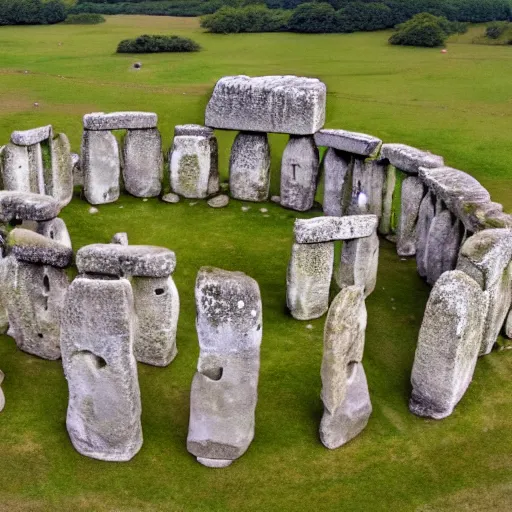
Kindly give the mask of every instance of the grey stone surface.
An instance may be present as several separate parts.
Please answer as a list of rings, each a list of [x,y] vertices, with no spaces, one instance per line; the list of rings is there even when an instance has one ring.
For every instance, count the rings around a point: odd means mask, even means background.
[[[187,124],[183,125],[176,125],[174,128],[174,136],[191,136],[214,137],[214,130],[206,126],[194,124]]]
[[[293,244],[292,251],[287,273],[287,306],[292,316],[299,320],[308,320],[320,317],[327,312],[329,305],[329,291],[333,272],[334,256],[334,242],[306,244]]]
[[[472,379],[481,343],[485,315],[487,307],[487,297],[475,281],[462,271],[456,270],[444,273],[435,284],[428,301],[419,335],[411,378],[413,388],[409,408],[416,415],[440,419],[449,416],[464,394]]]
[[[5,397],[2,388],[0,387],[0,412],[3,411],[3,410],[5,406]],[[4,374],[0,369],[0,386],[2,382],[3,382],[4,378]]]
[[[320,426],[320,439],[325,446],[330,449],[338,448],[359,434],[367,425],[372,409],[365,373],[362,364],[367,315],[362,289],[356,285],[342,290],[331,303],[325,324],[323,354],[321,370],[322,384],[322,391],[321,395],[324,406],[324,412]]]
[[[504,327],[504,332],[507,337],[511,339],[512,339],[512,309],[511,309],[508,314]]]
[[[50,125],[22,131],[16,131],[12,132],[11,137],[11,143],[21,146],[30,146],[44,141],[52,138],[52,126]]]
[[[176,194],[172,193],[169,193],[162,196],[162,201],[173,204],[180,202],[180,197]]]
[[[381,154],[381,158],[385,158],[395,167],[405,172],[413,174],[418,174],[420,167],[427,168],[436,168],[441,167],[445,164],[443,157],[409,146],[403,144],[391,143],[382,144]]]
[[[36,231],[40,234],[57,242],[66,247],[71,248],[72,245],[69,233],[66,225],[64,221],[60,218],[56,218],[49,221],[45,221],[37,223]]]
[[[160,194],[163,175],[163,159],[161,135],[157,128],[152,129],[138,130],[128,130],[124,139],[123,148],[123,174],[124,184],[127,192],[137,197],[154,197]]]
[[[211,459],[203,457],[197,457],[197,461],[201,464],[207,467],[214,468],[222,468],[227,467],[233,463],[233,460],[219,459]]]
[[[0,222],[8,222],[14,220],[25,220],[44,221],[53,219],[60,213],[61,207],[58,202],[52,197],[38,194],[13,191],[0,191]]]
[[[38,143],[27,147],[29,160],[29,174],[30,190],[36,193],[42,194],[46,194],[45,176],[45,172],[41,144]]]
[[[426,279],[429,284],[433,285],[445,270],[450,270],[443,267],[445,262],[443,259],[444,248],[450,239],[453,230],[454,218],[449,210],[436,208],[436,214],[431,223],[428,234],[424,260],[426,267]]]
[[[47,359],[54,360],[60,358],[60,326],[61,312],[64,302],[64,297],[69,284],[65,271],[54,267],[18,261],[14,256],[10,255],[0,261],[0,271],[3,290],[3,297],[7,309],[10,328],[9,333],[15,340],[18,348],[28,353]]]
[[[92,244],[80,248],[76,254],[76,265],[80,273],[102,274],[116,276],[161,277],[167,277],[174,271],[176,264],[176,258],[174,252],[166,248],[146,245],[130,245],[126,246],[115,244]]]
[[[294,228],[295,241],[300,244],[305,244],[327,242],[337,240],[345,240],[369,236],[376,231],[378,219],[375,215],[367,214],[369,215],[357,215],[338,217],[317,217],[309,219],[295,219]]]
[[[225,195],[219,195],[215,197],[214,197],[207,202],[208,206],[212,207],[213,208],[221,208],[226,207],[229,203],[229,196]]]
[[[347,131],[339,129],[320,129],[315,135],[315,141],[317,146],[324,146],[349,153],[356,154],[362,156],[376,156],[382,144],[381,140],[373,136],[362,133]]]
[[[200,349],[197,371],[192,381],[189,428],[186,447],[202,464],[213,465],[212,459],[217,460],[218,465],[225,466],[227,460],[237,459],[245,453],[254,438],[255,413],[260,360],[260,348],[262,336],[262,307],[259,287],[255,280],[240,272],[231,272],[209,267],[204,267],[199,270],[195,288],[196,309],[197,313],[196,324]]]
[[[205,124],[210,127],[230,130],[283,133],[298,135],[312,135],[322,128],[325,122],[326,86],[319,79],[290,76],[267,76],[251,78],[243,75],[222,77],[216,84],[211,98],[206,109]]]
[[[416,253],[417,228],[420,206],[426,191],[422,182],[417,176],[411,176],[403,180],[401,191],[401,208],[397,233],[397,252],[399,256],[414,256]]]
[[[389,235],[392,231],[392,227],[391,223],[393,210],[393,200],[396,183],[396,169],[393,165],[389,164],[385,170],[383,186],[382,207],[382,213],[379,224],[378,232],[383,235]]]
[[[58,200],[61,206],[65,206],[71,201],[73,193],[73,162],[71,154],[71,148],[70,143],[66,135],[59,134],[50,140],[51,170],[51,178],[47,179],[45,186],[45,192]]]
[[[451,231],[448,236],[445,244],[442,250],[442,271],[452,270],[456,269],[459,252],[465,233],[464,227],[461,221],[456,218],[453,221]]]
[[[283,152],[281,164],[280,187],[281,206],[298,211],[306,211],[312,208],[316,192],[319,170],[319,153],[312,136],[291,136]]]
[[[83,186],[84,179],[83,178],[83,172],[80,163],[80,157],[81,156],[76,153],[71,153],[71,157],[73,166],[73,185],[76,186]]]
[[[94,205],[115,202],[119,198],[120,190],[120,164],[118,144],[114,135],[107,131],[96,131],[84,130],[82,141],[81,154],[81,168],[83,173],[84,185],[84,193],[86,198],[89,203]]]
[[[0,156],[1,160],[2,180],[4,189],[9,191],[30,192],[37,192],[31,187],[30,168],[30,164],[28,148],[23,146],[18,146],[11,143],[5,145]]]
[[[247,201],[266,201],[269,193],[270,179],[270,166],[271,160],[267,134],[240,132],[235,139],[231,151],[229,169],[229,187],[231,196],[236,199]]]
[[[102,131],[107,130],[130,129],[147,129],[156,128],[158,120],[156,113],[144,112],[122,112],[104,113],[103,112],[86,114],[83,119],[83,125],[85,130],[98,130]]]
[[[69,395],[66,425],[71,440],[77,452],[92,458],[109,461],[126,461],[131,459],[142,447],[141,406],[136,361],[133,353],[135,312],[133,306],[132,289],[127,279],[109,280],[78,277],[70,284],[62,314],[62,355],[64,371],[68,383]]]
[[[350,185],[349,181],[351,168],[353,159],[350,155],[332,148],[328,148],[323,159],[324,185],[323,208],[324,214],[330,216],[340,216],[345,212],[343,207],[345,194]]]
[[[176,341],[176,335],[179,313],[179,294],[172,278],[168,277],[153,278],[145,277],[134,277],[131,281],[137,318],[137,325],[134,343],[134,353],[137,361],[156,366],[168,366],[177,354]]]
[[[431,224],[435,216],[436,200],[434,195],[432,192],[428,191],[421,203],[418,215],[418,220],[416,228],[416,259],[418,272],[421,277],[426,278],[428,265],[427,260],[428,237]]]
[[[110,243],[115,244],[123,245],[124,246],[128,246],[129,244],[128,240],[128,236],[126,232],[118,232],[120,233],[115,233],[112,238]]]
[[[363,211],[359,208],[352,206],[352,213],[370,213],[376,215],[380,218],[382,216],[383,204],[383,191],[386,174],[386,170],[387,164],[371,159],[364,160],[360,158],[354,159],[352,182],[352,197],[354,201],[357,201],[361,193],[366,196],[366,204]],[[349,214],[351,209],[349,206]]]

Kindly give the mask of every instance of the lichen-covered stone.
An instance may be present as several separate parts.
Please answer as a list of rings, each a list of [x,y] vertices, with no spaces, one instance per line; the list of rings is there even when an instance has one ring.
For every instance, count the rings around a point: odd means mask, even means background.
[[[385,172],[383,185],[382,208],[382,213],[379,224],[378,231],[380,234],[385,235],[391,234],[392,230],[391,222],[392,218],[393,203],[393,199],[396,183],[396,168],[390,164],[385,168]]]
[[[267,76],[251,78],[243,75],[222,77],[216,84],[211,98],[206,108],[205,125],[215,128],[233,130],[292,134],[297,135],[312,135],[322,128],[325,121],[326,87],[319,79],[291,76]]]
[[[418,174],[420,167],[427,168],[436,168],[444,166],[444,159],[440,156],[409,146],[403,144],[387,143],[382,145],[381,153],[380,157],[386,159],[395,167],[405,172],[412,174]]]
[[[382,144],[381,140],[373,136],[362,133],[354,132],[338,129],[320,129],[315,135],[315,141],[317,146],[324,146],[345,152],[362,156],[372,157],[377,155]]]
[[[135,130],[128,130],[124,139],[123,148],[123,176],[125,187],[127,192],[137,197],[154,197],[160,195],[163,172],[163,158],[161,137],[158,129]]]
[[[72,245],[69,233],[66,225],[64,221],[60,218],[56,218],[49,221],[45,221],[37,223],[37,227],[36,229],[38,233],[57,242],[66,247],[71,248]]]
[[[204,267],[199,270],[195,288],[195,295],[197,315],[196,324],[200,349],[197,371],[193,379],[191,390],[190,415],[187,448],[203,465],[225,467],[227,461],[239,458],[246,452],[254,436],[255,413],[260,360],[260,348],[262,336],[262,307],[259,287],[255,280],[240,272],[231,272],[209,267]]]
[[[351,168],[353,160],[350,154],[328,147],[323,159],[324,185],[323,208],[324,214],[330,216],[342,216],[344,212],[344,198],[350,185],[349,181]]]
[[[308,320],[320,317],[329,309],[329,290],[333,272],[334,254],[334,242],[325,242],[327,243],[293,244],[292,251],[287,273],[287,306],[292,316],[299,320]]]
[[[51,166],[51,177],[45,185],[46,194],[50,195],[57,199],[61,206],[65,206],[71,201],[73,193],[73,161],[71,155],[71,148],[69,140],[65,134],[58,134],[56,137],[51,139],[50,144]]]
[[[115,202],[119,198],[120,190],[119,182],[120,178],[120,162],[118,144],[114,135],[108,131],[96,131],[84,130],[82,141],[81,156],[81,167],[84,179],[84,193],[86,198],[89,203],[94,205]]]
[[[425,188],[421,180],[415,176],[411,176],[403,180],[401,192],[401,208],[397,234],[397,252],[399,256],[413,256],[416,254],[417,228],[420,206],[425,194]]]
[[[104,131],[109,130],[132,129],[149,129],[156,128],[158,120],[156,113],[144,112],[122,112],[104,113],[103,112],[86,114],[83,119],[83,125],[85,130],[97,130]]]
[[[114,234],[112,238],[110,243],[115,244],[123,245],[125,246],[129,245],[128,238],[128,236],[126,232],[120,232],[115,234]]]
[[[213,208],[221,208],[226,207],[229,203],[229,196],[225,195],[219,195],[217,196],[212,198],[207,202],[208,206],[209,206]]]
[[[484,320],[487,308],[487,297],[475,281],[462,271],[456,270],[446,272],[439,278],[430,294],[419,335],[411,378],[413,388],[409,408],[416,415],[440,419],[449,416],[466,391],[472,378],[482,340]]]
[[[428,191],[420,205],[418,216],[418,221],[416,227],[416,260],[418,273],[421,277],[426,278],[428,265],[427,260],[428,237],[431,224],[435,216],[436,208],[435,209],[436,201],[435,197],[432,192]]]
[[[10,191],[16,191],[28,193],[37,191],[31,188],[29,152],[27,147],[23,146],[18,146],[11,143],[5,145],[0,156],[1,160],[2,180],[4,189]]]
[[[444,248],[450,239],[453,230],[454,218],[449,210],[436,208],[436,212],[435,216],[432,220],[428,233],[427,242],[424,259],[426,268],[426,280],[430,285],[434,285],[438,278],[448,269],[444,267],[445,260],[443,260]]]
[[[370,236],[376,230],[378,219],[375,215],[367,214],[369,215],[356,215],[340,217],[317,217],[309,219],[296,219],[294,225],[294,231],[295,241],[300,244],[306,244],[326,242],[338,240],[347,240],[357,238]]]
[[[15,220],[47,221],[57,217],[60,212],[61,208],[57,200],[49,196],[32,193],[28,193],[13,191],[0,191],[0,222],[9,222]]]
[[[331,305],[325,322],[323,356],[321,369],[322,385],[321,395],[324,406],[324,412],[320,426],[320,439],[327,448],[334,449],[343,445],[359,434],[367,425],[372,409],[365,373],[362,364],[367,315],[362,289],[356,285],[343,289],[336,297]]]
[[[21,146],[30,146],[44,141],[52,137],[52,126],[50,125],[22,131],[16,131],[12,132],[11,137],[11,143]]]
[[[136,361],[133,353],[135,312],[133,306],[132,290],[129,281],[125,279],[109,280],[78,277],[72,282],[65,299],[65,306],[62,313],[62,355],[64,371],[68,383],[69,395],[66,425],[71,440],[77,452],[92,458],[109,461],[126,461],[131,459],[142,447],[141,406]]]
[[[281,169],[280,188],[281,206],[298,211],[307,211],[313,206],[317,185],[319,169],[319,153],[312,136],[291,136],[282,156]]]
[[[76,254],[76,265],[80,273],[102,274],[114,276],[163,277],[168,277],[174,271],[176,264],[176,258],[174,252],[162,247],[143,245],[94,244],[81,247]]]
[[[372,159],[364,160],[360,158],[354,159],[352,182],[352,201],[356,203],[361,193],[366,196],[366,204],[364,209],[364,213],[370,213],[375,215],[380,218],[382,215],[383,203],[382,203],[385,178],[387,164]],[[353,204],[348,213],[362,213],[356,204]]]

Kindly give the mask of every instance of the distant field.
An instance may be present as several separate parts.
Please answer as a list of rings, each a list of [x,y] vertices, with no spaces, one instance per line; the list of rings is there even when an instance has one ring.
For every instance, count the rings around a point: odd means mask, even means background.
[[[131,463],[104,463],[79,456],[71,446],[64,425],[68,391],[59,362],[43,361],[17,351],[11,338],[0,338],[0,367],[5,373],[6,408],[0,416],[0,511],[272,511],[503,511],[512,509],[511,351],[498,351],[480,360],[471,387],[451,418],[438,422],[417,418],[408,412],[409,379],[417,336],[429,288],[416,274],[414,260],[401,261],[389,242],[382,241],[378,288],[367,301],[369,321],[364,362],[375,412],[363,434],[340,450],[327,451],[316,436],[323,407],[319,398],[323,319],[301,323],[284,314],[285,280],[294,217],[302,216],[267,203],[269,217],[263,217],[257,204],[244,214],[236,200],[219,212],[201,202],[165,205],[155,199],[144,202],[124,195],[118,203],[99,207],[99,215],[88,215],[88,205],[78,197],[63,212],[75,249],[92,242],[107,242],[115,231],[128,231],[131,242],[163,245],[176,251],[178,264],[175,276],[182,304],[178,335],[179,355],[167,370],[139,364],[145,445]],[[11,131],[50,123],[70,136],[75,151],[79,151],[83,114],[94,111],[145,110],[157,111],[166,148],[170,146],[174,124],[202,122],[207,99],[216,79],[229,74],[293,74],[320,77],[328,85],[328,127],[368,132],[387,141],[408,143],[444,155],[447,164],[470,172],[490,190],[494,198],[512,212],[512,88],[512,48],[468,44],[482,26],[452,40],[445,55],[441,51],[387,46],[388,32],[340,35],[254,34],[221,36],[202,33],[197,19],[117,16],[98,26],[0,27],[0,144],[7,142]],[[193,285],[198,268],[204,264],[245,271],[260,283],[264,307],[262,359],[255,441],[244,457],[225,470],[210,470],[197,464],[185,450],[190,385],[197,361]],[[199,54],[115,55],[118,41],[146,33],[183,35],[194,39],[205,48]],[[273,135],[273,193],[277,193],[279,160],[287,137]],[[230,143],[234,134],[220,132],[221,171],[226,178]],[[129,69],[136,60],[144,65],[139,72]]]

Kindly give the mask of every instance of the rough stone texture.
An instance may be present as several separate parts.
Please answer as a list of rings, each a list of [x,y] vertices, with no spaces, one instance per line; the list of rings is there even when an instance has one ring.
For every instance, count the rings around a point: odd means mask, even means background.
[[[325,446],[330,449],[338,448],[359,434],[367,425],[372,409],[365,373],[362,363],[367,315],[363,294],[360,287],[354,286],[343,289],[333,300],[325,323],[323,356],[321,369],[322,385],[321,395],[324,406],[324,412],[320,426],[320,439]]]
[[[66,423],[68,432],[74,447],[81,454],[97,459],[109,461],[126,461],[131,459],[142,447],[141,406],[136,362],[133,352],[135,314],[131,287],[128,279],[104,280],[78,277],[72,283],[66,296],[62,317],[62,350],[63,366],[69,389],[69,398]]]
[[[429,284],[433,285],[445,270],[450,270],[443,267],[443,255],[445,246],[448,242],[452,233],[454,221],[452,214],[449,210],[436,208],[436,215],[432,220],[428,234],[424,260],[426,267],[426,279]]]
[[[403,144],[390,143],[382,145],[381,154],[381,158],[385,158],[395,167],[405,172],[413,174],[418,174],[420,167],[427,168],[436,168],[444,166],[444,159],[440,156],[409,146]]]
[[[416,228],[416,260],[418,273],[421,277],[426,278],[428,265],[426,260],[427,256],[428,238],[430,227],[435,215],[436,198],[432,192],[428,191],[421,203],[418,215],[418,220]]]
[[[456,217],[453,222],[451,231],[448,236],[445,244],[443,248],[442,259],[442,271],[452,270],[456,269],[459,252],[465,233],[463,225]]]
[[[421,180],[415,176],[409,176],[402,182],[401,195],[401,208],[397,234],[397,252],[399,256],[414,256],[416,253],[417,228],[420,206],[425,194],[425,188]]]
[[[71,248],[72,245],[69,233],[66,225],[64,221],[60,218],[56,218],[51,220],[37,223],[36,231],[40,234],[57,242],[66,247]]]
[[[129,245],[128,236],[126,232],[120,232],[115,234],[114,234],[112,238],[110,243],[115,244],[124,245],[122,246],[127,246]]]
[[[210,127],[230,130],[283,133],[298,135],[312,135],[322,128],[325,122],[326,86],[317,79],[292,76],[268,76],[251,78],[243,75],[222,77],[217,83],[206,109],[205,124]]]
[[[380,234],[385,235],[391,234],[392,230],[391,224],[393,205],[393,199],[396,182],[396,168],[390,164],[385,169],[384,176],[382,202],[382,213],[379,224],[378,231]]]
[[[73,186],[83,186],[84,181],[83,172],[80,163],[80,156],[76,153],[71,153],[71,157],[73,166],[72,174],[73,172]]]
[[[15,340],[18,347],[22,350],[45,359],[53,360],[60,358],[60,326],[61,312],[64,302],[64,296],[69,285],[65,271],[54,267],[17,261],[12,255],[0,260],[3,296],[7,309],[10,327],[9,333]]]
[[[9,222],[13,220],[22,220],[45,221],[55,218],[60,212],[61,208],[58,202],[52,197],[38,194],[13,191],[0,191],[0,222]]]
[[[180,202],[180,197],[176,194],[172,193],[169,193],[162,196],[162,201],[173,204]]]
[[[176,341],[176,335],[179,312],[179,298],[178,291],[171,277],[152,278],[144,277],[134,277],[131,281],[137,318],[137,326],[134,343],[134,353],[137,361],[156,366],[168,366],[177,354]]]
[[[137,197],[154,197],[160,194],[163,175],[163,161],[162,144],[160,132],[156,129],[136,130],[128,130],[124,139],[123,150],[123,176],[125,187],[127,192]]]
[[[334,242],[306,244],[293,244],[292,251],[287,273],[287,306],[292,316],[299,320],[308,320],[320,317],[329,309],[329,290],[333,272],[334,254]]]
[[[479,232],[467,239],[461,249],[457,268],[472,277],[489,296],[489,308],[485,320],[483,337],[480,351],[481,355],[487,354],[491,351],[499,333],[505,321],[512,302],[512,230],[504,229],[490,229]]]
[[[375,160],[370,159],[365,161],[357,157],[354,161],[352,183],[352,196],[356,202],[361,193],[365,194],[367,202],[364,209],[364,213],[370,213],[376,215],[380,218],[382,216],[383,204],[383,190],[387,165]],[[353,213],[358,213],[356,205],[352,205],[352,209]]]
[[[197,316],[196,323],[200,349],[198,365],[191,387],[190,417],[187,444],[188,451],[197,457],[198,461],[211,467],[215,460],[223,468],[228,460],[237,459],[245,453],[253,439],[260,359],[260,348],[262,336],[262,307],[259,287],[255,280],[240,272],[231,272],[204,266],[198,273],[195,290]]]
[[[317,146],[324,146],[349,153],[364,156],[377,156],[382,143],[380,139],[366,134],[347,131],[339,129],[320,129],[315,135],[315,141]]]
[[[76,254],[76,265],[80,273],[102,274],[116,276],[161,277],[167,277],[174,271],[176,264],[176,258],[174,252],[168,249],[156,246],[142,245],[92,244],[80,248]]]
[[[42,194],[46,194],[45,176],[45,172],[41,144],[38,143],[27,147],[29,160],[29,174],[30,190],[36,193]]]
[[[281,206],[298,211],[306,211],[312,208],[315,196],[319,172],[319,153],[312,136],[291,136],[282,156],[281,168],[280,187]]]
[[[114,202],[119,198],[120,190],[119,182],[120,178],[120,164],[118,144],[114,135],[107,131],[93,131],[85,130],[83,134],[81,153],[81,167],[84,178],[84,193],[87,200],[90,204],[101,204]]]
[[[411,378],[413,389],[409,405],[410,411],[417,415],[439,419],[449,416],[464,394],[472,378],[481,343],[485,315],[487,308],[487,297],[475,281],[462,271],[455,270],[444,273],[439,279],[432,290],[428,301],[419,335]]]
[[[229,187],[231,196],[236,199],[248,201],[266,201],[269,193],[270,179],[270,166],[271,160],[267,134],[240,132],[235,139],[231,151],[229,169],[230,174],[229,181]]]
[[[342,216],[344,212],[344,198],[347,190],[350,186],[349,181],[351,168],[353,159],[350,154],[331,148],[328,149],[325,153],[323,161],[324,182],[323,210],[325,215],[330,216]]]
[[[512,309],[511,309],[508,314],[505,324],[504,329],[505,334],[507,337],[512,339]]]
[[[101,113],[94,113],[86,114],[83,119],[83,125],[85,130],[98,130],[102,131],[124,129],[149,129],[156,128],[158,120],[156,113],[144,112],[125,112]]]
[[[70,143],[66,135],[59,133],[56,137],[51,139],[50,144],[51,166],[51,177],[45,185],[46,194],[50,195],[57,199],[61,206],[65,206],[71,201],[73,193],[73,161],[71,155],[71,148]]]
[[[30,146],[44,141],[52,137],[52,128],[51,124],[46,126],[40,127],[23,131],[16,131],[12,132],[11,137],[11,143],[21,146]]]
[[[375,232],[378,221],[376,215],[352,215],[354,216],[334,217],[317,217],[309,219],[295,219],[294,228],[295,241],[300,244],[307,244],[334,241],[335,240],[346,240],[363,237],[367,237]]]
[[[11,143],[4,146],[3,150],[0,156],[1,160],[2,180],[4,189],[9,191],[30,192],[36,192],[31,187],[29,153],[27,147],[15,145]]]
[[[21,228],[16,228],[9,233],[7,241],[9,253],[13,255],[20,261],[45,265],[49,265],[59,268],[64,268],[70,265],[72,260],[73,254],[71,247],[62,244],[56,240],[42,235],[33,231]]]
[[[345,241],[342,248],[340,265],[336,274],[336,282],[341,289],[355,285],[361,287],[364,291],[364,296],[367,297],[374,291],[376,285],[379,259],[379,239],[375,230],[372,235],[366,237]]]
[[[213,208],[221,208],[226,207],[229,203],[229,197],[226,195],[220,195],[211,199],[207,202],[208,206],[212,207]]]
[[[194,124],[187,124],[183,125],[176,125],[174,129],[174,136],[192,136],[213,137],[214,133],[213,129],[206,126]]]

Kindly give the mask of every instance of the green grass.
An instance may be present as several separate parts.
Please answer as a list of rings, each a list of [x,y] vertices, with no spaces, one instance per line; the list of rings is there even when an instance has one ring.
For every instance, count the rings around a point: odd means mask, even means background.
[[[0,511],[92,510],[97,511],[226,511],[255,510],[376,511],[510,510],[512,506],[511,351],[495,352],[480,360],[470,389],[451,417],[439,422],[417,418],[408,412],[409,378],[419,328],[429,289],[415,272],[415,261],[398,259],[392,244],[382,240],[378,288],[367,301],[369,319],[364,360],[374,411],[367,429],[346,447],[330,452],[319,443],[317,431],[322,413],[320,371],[324,319],[298,323],[285,313],[285,277],[294,219],[319,213],[297,214],[267,203],[268,219],[255,204],[245,213],[236,200],[223,210],[209,209],[202,200],[170,205],[123,196],[116,204],[100,206],[98,215],[89,215],[87,203],[77,197],[62,213],[76,249],[90,242],[107,242],[115,231],[127,231],[131,242],[167,246],[176,252],[178,264],[175,276],[182,305],[178,333],[178,358],[166,369],[139,365],[143,412],[144,447],[131,463],[105,463],[84,458],[73,450],[65,429],[67,389],[60,362],[44,361],[17,351],[12,338],[0,338],[0,367],[5,373],[6,408],[0,415]],[[385,141],[409,143],[444,155],[448,164],[472,172],[508,210],[512,209],[510,140],[512,48],[471,45],[462,37],[443,55],[438,51],[387,46],[387,33],[328,35],[262,34],[218,36],[201,33],[196,20],[119,16],[100,26],[0,27],[0,141],[7,141],[11,131],[50,123],[70,137],[75,150],[79,150],[82,114],[89,112],[139,109],[157,111],[166,146],[170,145],[174,124],[202,121],[207,97],[216,79],[227,74],[301,74],[321,77],[329,87],[327,126],[364,131],[382,137]],[[264,326],[256,437],[248,452],[229,468],[215,471],[200,466],[186,451],[190,385],[198,357],[193,291],[196,272],[202,264],[244,271],[260,282],[264,307]],[[147,33],[174,33],[193,38],[206,49],[198,54],[134,56],[114,54],[119,40]],[[224,178],[232,133],[220,133],[221,167]],[[272,136],[273,170],[277,170],[286,137]],[[141,59],[143,70],[134,73],[129,66]],[[275,171],[271,192],[277,193],[278,176]]]

